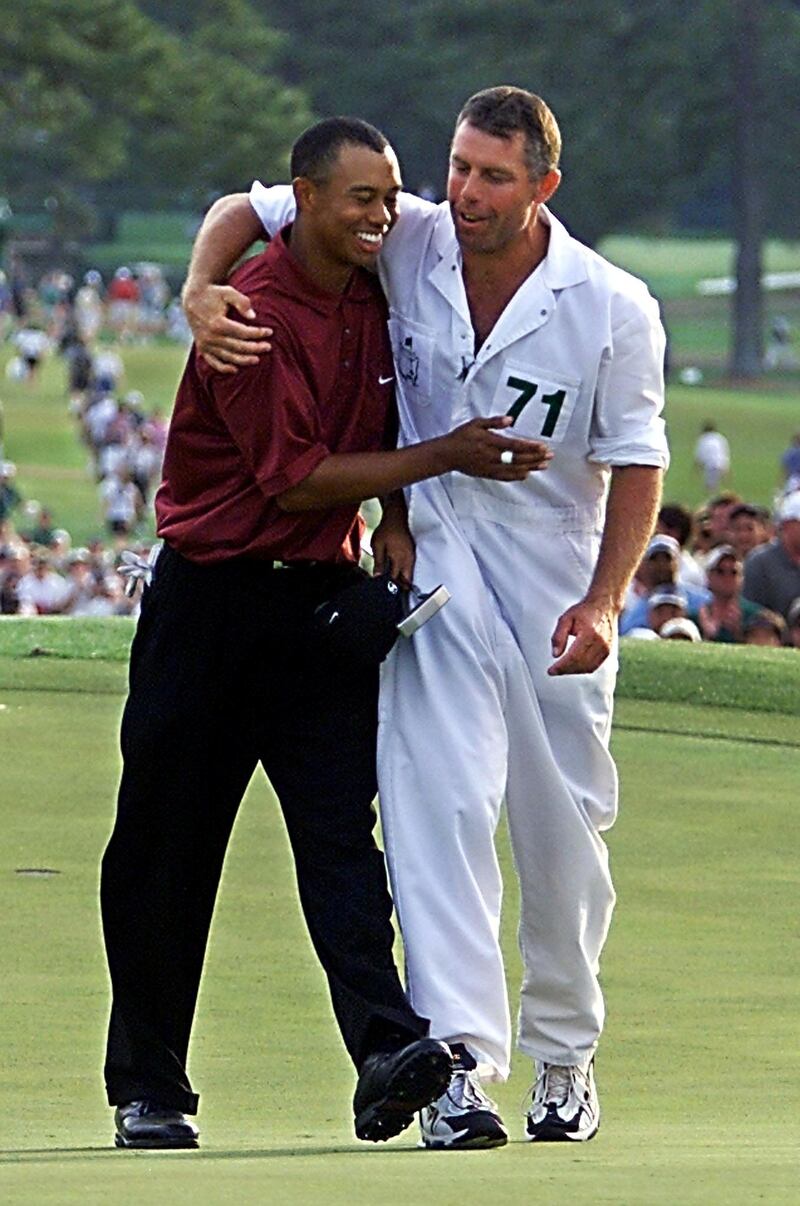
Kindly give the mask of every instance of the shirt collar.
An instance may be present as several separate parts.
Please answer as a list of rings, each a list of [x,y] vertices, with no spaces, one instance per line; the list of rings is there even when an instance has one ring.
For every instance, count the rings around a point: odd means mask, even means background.
[[[288,241],[292,224],[288,224],[270,242],[267,253],[281,280],[290,290],[294,297],[323,315],[333,315],[344,301],[362,303],[374,298],[374,287],[370,276],[365,269],[356,267],[345,290],[341,293],[327,291],[321,288],[307,273],[291,252]]]
[[[543,204],[539,211],[540,218],[550,229],[550,239],[547,253],[541,267],[541,274],[549,288],[555,291],[581,282],[587,277],[586,260],[587,249],[569,234],[566,228]],[[433,238],[433,244],[438,254],[444,259],[456,259],[460,267],[461,257],[448,203],[444,201],[440,206]]]

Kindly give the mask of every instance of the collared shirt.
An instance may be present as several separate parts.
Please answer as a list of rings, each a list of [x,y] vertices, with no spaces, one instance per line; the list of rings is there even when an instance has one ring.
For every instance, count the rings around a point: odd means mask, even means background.
[[[156,498],[158,534],[188,559],[204,563],[234,558],[358,561],[361,531],[356,504],[288,514],[275,501],[276,496],[301,482],[331,453],[377,451],[386,445],[387,420],[392,406],[394,373],[386,327],[386,308],[377,280],[364,270],[356,270],[343,294],[331,294],[315,286],[292,255],[285,236],[274,239],[265,253],[250,259],[233,274],[231,283],[249,296],[256,314],[254,324],[273,327],[272,351],[231,375],[217,373],[192,349],[177,397],[166,450],[163,481]]]
[[[576,241],[544,206],[539,217],[550,226],[547,256],[518,290],[477,353],[463,279],[461,254],[447,202],[437,206],[403,193],[398,223],[388,236],[378,264],[390,307],[390,329],[397,373],[401,443],[436,437],[473,417],[515,413],[514,434],[541,440],[552,447],[554,456],[546,471],[516,483],[494,482],[455,473],[410,488],[412,528],[415,496],[433,500],[443,488],[457,514],[546,531],[599,530],[602,526],[606,490],[611,466],[634,464],[667,468],[668,454],[662,413],[664,336],[657,305],[643,283]],[[251,204],[270,234],[292,215],[291,191],[281,187],[267,189],[255,182],[250,195]]]

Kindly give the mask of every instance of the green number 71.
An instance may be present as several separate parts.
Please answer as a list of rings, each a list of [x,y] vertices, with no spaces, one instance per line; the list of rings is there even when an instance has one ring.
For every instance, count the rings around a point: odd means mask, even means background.
[[[512,418],[512,427],[524,408],[537,392],[538,388],[537,384],[518,377],[510,376],[506,384],[511,388],[519,391],[519,395],[507,412],[508,416]],[[555,429],[566,395],[565,390],[559,390],[551,394],[542,395],[540,402],[548,408],[547,412],[540,434],[544,437],[550,437]]]

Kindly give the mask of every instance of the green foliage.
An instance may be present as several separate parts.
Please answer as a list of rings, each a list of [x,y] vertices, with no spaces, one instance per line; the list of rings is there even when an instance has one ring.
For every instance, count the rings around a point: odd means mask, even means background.
[[[292,140],[311,118],[303,92],[286,86],[274,73],[281,39],[244,0],[194,5],[192,21],[185,31],[173,30],[142,12],[132,0],[31,0],[24,6],[0,0],[0,18],[4,33],[0,48],[0,186],[15,204],[40,206],[44,195],[62,194],[61,211],[80,193],[98,202],[119,187],[150,207],[166,196],[200,206],[211,192],[242,186],[258,168],[268,174],[283,174]],[[65,233],[85,233],[85,219]]]
[[[186,5],[173,0],[31,0],[24,6],[0,0],[4,36],[0,54],[0,187],[16,199],[40,203],[42,189],[82,190],[98,204],[202,204],[213,194],[244,186],[254,174],[282,178],[291,141],[316,113],[358,113],[385,129],[398,147],[409,187],[444,189],[449,138],[457,109],[474,90],[504,81],[544,94],[560,120],[565,138],[564,181],[555,206],[579,236],[593,243],[607,232],[671,223],[687,203],[718,218],[735,178],[732,53],[736,37],[732,6],[723,0],[581,0],[566,6],[559,0],[408,0],[401,12],[358,0],[227,0]],[[791,234],[800,218],[800,199],[791,182],[800,156],[800,13],[796,4],[759,4],[763,30],[758,117],[764,132],[759,151],[771,230]]]
[[[271,0],[275,21],[290,34],[283,58],[292,79],[305,82],[319,113],[355,112],[376,123],[396,142],[410,188],[428,183],[443,192],[449,141],[456,113],[471,92],[499,83],[512,83],[540,93],[553,106],[564,135],[564,180],[554,205],[581,238],[593,243],[603,234],[671,220],[686,201],[705,202],[710,192],[726,194],[734,171],[731,54],[734,35],[731,6],[723,0],[579,0],[566,6],[559,0],[502,0],[409,0],[401,14],[357,0]],[[764,169],[769,182],[771,224],[775,230],[791,231],[797,220],[797,195],[790,181],[800,154],[800,135],[795,117],[800,86],[800,12],[783,4],[765,6],[762,86]]]
[[[2,187],[10,193],[32,194],[73,183],[105,179],[127,163],[130,122],[144,96],[157,79],[163,54],[163,39],[131,0],[31,0],[22,7],[11,0],[0,0],[0,22],[4,31],[0,46],[0,151]]]
[[[170,63],[151,95],[138,132],[142,151],[136,162],[140,185],[146,185],[155,196],[175,197],[177,184],[183,197],[199,208],[210,195],[246,187],[255,173],[277,178],[286,175],[290,145],[312,118],[303,92],[286,86],[277,76],[277,56],[283,40],[245,0],[226,0],[222,3],[207,2],[195,5],[180,37],[170,33]]]

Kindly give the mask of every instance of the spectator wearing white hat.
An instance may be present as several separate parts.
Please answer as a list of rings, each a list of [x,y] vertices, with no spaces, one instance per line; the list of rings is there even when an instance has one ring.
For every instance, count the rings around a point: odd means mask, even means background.
[[[84,438],[93,455],[96,470],[100,476],[98,465],[100,452],[107,441],[107,434],[119,411],[118,402],[112,392],[107,393],[98,393],[85,410],[83,421]]]
[[[144,501],[140,491],[132,479],[130,471],[123,467],[116,473],[109,476],[102,481],[100,487],[100,495],[106,523],[110,532],[116,539],[117,544],[123,542],[125,537],[129,536],[140,519],[144,506]]]
[[[0,615],[11,615],[18,614],[20,610],[20,602],[18,594],[19,581],[30,566],[30,556],[27,546],[7,541],[0,545]]]
[[[660,639],[666,639],[697,643],[703,641],[699,628],[691,619],[679,616],[666,621],[662,626],[659,633]]]
[[[107,299],[109,307],[109,318],[112,328],[119,339],[124,342],[130,340],[136,332],[138,326],[140,295],[140,288],[130,268],[122,266],[116,270],[107,290]]]
[[[70,592],[66,613],[71,616],[78,616],[92,614],[91,605],[95,597],[97,579],[92,570],[91,559],[88,549],[82,547],[74,550],[68,557],[66,578]]]
[[[107,347],[102,347],[95,353],[92,370],[95,384],[98,390],[111,393],[119,387],[125,372],[123,361],[121,357],[114,349]]]
[[[102,296],[102,279],[100,273],[96,270],[92,269],[85,274],[82,285],[77,290],[74,303],[75,317],[80,335],[82,340],[90,343],[98,337],[103,323],[104,311]]]
[[[163,460],[163,451],[155,442],[149,430],[145,426],[140,431],[130,455],[129,461],[132,471],[134,481],[138,487],[146,503],[150,502],[155,490],[161,479]]]
[[[644,622],[629,629],[625,635],[639,639],[649,639],[660,636],[664,625],[669,621],[687,617],[687,598],[683,589],[673,584],[666,583],[657,587],[642,601],[645,606]]]
[[[632,629],[648,627],[648,596],[656,587],[677,588],[680,563],[680,545],[674,537],[664,534],[657,534],[650,540],[635,576],[633,593],[620,617],[619,628],[620,635],[627,635]],[[684,593],[690,611],[694,612],[710,599],[710,592],[704,587],[681,584],[680,588]]]
[[[747,599],[742,592],[743,568],[741,560],[732,545],[721,545],[711,550],[706,563],[707,583],[712,596],[710,601],[699,608],[696,621],[705,640],[721,643],[743,643],[745,622],[763,610],[759,605]]]
[[[693,533],[694,521],[691,511],[679,503],[667,503],[662,505],[659,511],[656,527],[657,534],[670,536],[677,541],[680,547],[680,561],[678,575],[680,585],[701,587],[705,587],[705,574],[699,563],[689,550],[688,546]]]
[[[777,515],[778,529],[776,537],[770,542],[755,549],[745,560],[743,592],[747,598],[763,607],[778,613],[786,619],[789,608],[795,599],[800,596],[800,489],[785,496],[779,505]]]

